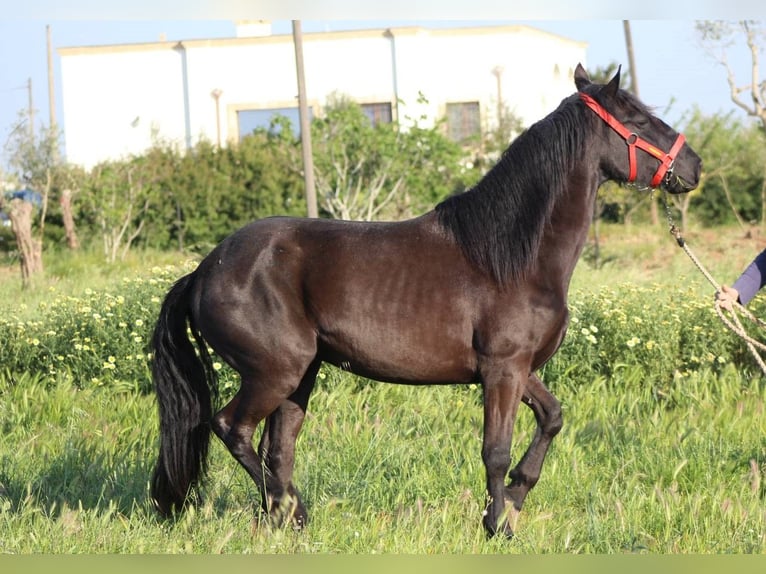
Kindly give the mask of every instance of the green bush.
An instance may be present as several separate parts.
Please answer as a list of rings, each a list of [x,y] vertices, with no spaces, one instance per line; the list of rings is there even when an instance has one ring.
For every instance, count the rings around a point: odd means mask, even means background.
[[[150,358],[148,344],[162,297],[181,270],[177,266],[154,267],[149,275],[124,278],[116,292],[88,290],[81,296],[58,295],[53,288],[51,300],[38,303],[37,319],[23,319],[10,315],[0,318],[0,355],[5,358],[5,370],[10,379],[27,373],[45,377],[49,383],[56,383],[62,376],[69,377],[80,388],[107,385],[116,389],[148,391],[151,387],[148,367]]]
[[[712,299],[703,299],[690,289],[685,291],[672,291],[660,284],[641,286],[623,284],[616,287],[607,287],[597,291],[573,291],[570,298],[570,323],[568,333],[559,351],[544,368],[545,379],[553,384],[577,384],[571,381],[590,380],[602,375],[608,380],[621,370],[628,368],[635,373],[640,385],[650,385],[660,396],[701,369],[718,375],[731,363],[740,364],[745,371],[756,372],[758,368],[743,342],[725,327],[715,312]],[[751,310],[758,314],[762,308],[761,301],[757,300],[751,304]]]
[[[608,382],[619,372],[629,370],[637,382],[661,396],[672,392],[675,387],[700,370],[719,375],[731,363],[739,364],[745,372],[757,372],[757,367],[742,341],[730,333],[719,320],[710,301],[690,292],[672,292],[658,284],[645,287],[625,284],[592,292],[577,289],[571,293],[569,330],[559,351],[542,370],[544,380],[554,388],[602,377]],[[5,359],[5,368],[8,373],[41,375],[54,384],[63,373],[81,387],[106,385],[111,387],[147,391],[151,388],[148,344],[161,301],[172,282],[193,266],[191,262],[183,266],[155,266],[149,275],[124,278],[117,289],[106,291],[88,290],[80,297],[53,294],[52,300],[39,303],[36,318],[26,320],[9,315],[0,319],[0,353]],[[236,377],[221,365],[225,388],[236,385]],[[757,314],[763,307],[757,298],[751,306]]]

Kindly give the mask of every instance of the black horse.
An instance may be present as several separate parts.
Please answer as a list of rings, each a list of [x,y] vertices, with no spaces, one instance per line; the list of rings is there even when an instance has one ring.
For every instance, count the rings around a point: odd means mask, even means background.
[[[579,64],[574,75],[577,92],[563,101],[556,110],[521,134],[473,190],[448,198],[427,214],[404,222],[369,223],[314,219],[270,218],[250,223],[224,240],[191,273],[179,279],[166,295],[153,336],[153,373],[159,404],[161,440],[152,486],[153,501],[163,515],[182,510],[204,474],[211,428],[250,475],[262,495],[262,507],[277,521],[305,525],[308,514],[292,481],[295,444],[322,361],[379,381],[426,385],[479,383],[483,386],[484,414],[482,457],[485,465],[488,500],[483,522],[488,532],[512,536],[512,525],[530,489],[537,483],[549,444],[562,427],[561,406],[535,373],[558,350],[568,323],[567,294],[570,279],[586,239],[597,189],[608,180],[682,193],[697,187],[702,161],[678,133],[653,115],[635,97],[619,88],[619,72],[605,85],[593,84]],[[523,402],[533,411],[538,428],[526,452],[509,474],[511,438],[518,407]],[[207,344],[241,375],[241,386],[231,401],[216,412],[216,381]],[[265,421],[258,449],[253,449],[253,435],[261,421]]]

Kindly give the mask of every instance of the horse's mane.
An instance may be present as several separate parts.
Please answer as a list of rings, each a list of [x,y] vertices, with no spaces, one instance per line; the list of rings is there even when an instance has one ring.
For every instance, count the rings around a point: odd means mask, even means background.
[[[583,106],[573,104],[574,96],[564,100],[556,110],[520,134],[505,151],[496,165],[471,190],[449,197],[435,207],[440,224],[452,234],[468,259],[501,283],[521,279],[536,259],[544,228],[549,219],[555,201],[563,192],[574,162],[584,153],[582,145],[587,124]]]

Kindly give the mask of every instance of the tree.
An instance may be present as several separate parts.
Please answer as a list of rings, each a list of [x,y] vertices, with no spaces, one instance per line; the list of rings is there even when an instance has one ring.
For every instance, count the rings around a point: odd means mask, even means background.
[[[396,151],[399,132],[391,125],[383,124],[373,125],[357,103],[336,94],[328,101],[324,117],[312,121],[312,140],[314,144],[314,164],[317,193],[321,207],[333,218],[369,221],[376,218],[397,196],[403,185],[405,175],[396,163]]]
[[[760,68],[760,60],[766,35],[766,30],[759,22],[743,20],[735,23],[724,21],[701,21],[696,24],[696,28],[703,45],[711,56],[725,68],[732,102],[749,116],[757,119],[762,128],[761,137],[766,130],[766,80],[761,79]],[[750,56],[750,76],[744,83],[740,84],[735,72],[730,64],[728,54],[743,40]],[[762,185],[760,196],[762,225],[766,225],[766,185]]]
[[[74,212],[74,199],[79,193],[86,177],[85,171],[79,166],[68,164],[62,164],[56,171],[59,202],[67,247],[73,250],[79,249],[80,243],[76,227]]]
[[[689,194],[672,198],[682,214],[682,225],[686,226],[686,212],[692,202],[696,205],[695,212],[703,223],[712,224],[723,223],[734,218],[744,229],[763,218],[761,200],[766,179],[763,174],[766,163],[766,150],[763,145],[761,130],[757,124],[746,123],[736,117],[733,112],[708,116],[695,107],[687,121],[683,130],[690,144],[705,160],[705,168],[698,188]]]
[[[32,286],[35,275],[42,272],[41,244],[32,234],[32,222],[35,208],[33,202],[18,198],[7,200],[3,197],[0,201],[0,209],[6,211],[9,217],[18,250],[23,288],[28,288]]]
[[[445,137],[439,130],[439,125],[425,129],[414,120],[407,118],[411,124],[405,130],[395,123],[372,123],[358,104],[345,97],[336,95],[328,101],[324,117],[315,119],[312,126],[317,193],[321,208],[334,218],[369,220],[382,218],[399,219],[411,216],[455,190],[458,162],[461,152],[459,146]]]
[[[20,183],[40,194],[41,202],[36,227],[34,217],[34,206],[29,202],[12,200],[9,214],[13,223],[13,230],[19,250],[23,285],[29,288],[35,275],[43,271],[43,262],[42,257],[44,233],[49,199],[53,188],[56,171],[60,164],[59,153],[59,132],[54,128],[41,126],[39,135],[35,136],[33,126],[30,130],[29,124],[32,120],[28,111],[21,111],[18,116],[18,120],[5,146],[5,151],[8,157],[8,163]],[[35,226],[38,234],[32,232]]]
[[[766,129],[766,80],[760,79],[760,58],[766,36],[766,30],[758,22],[744,20],[736,23],[721,21],[701,21],[696,24],[698,34],[709,55],[725,68],[732,102],[749,115],[759,120],[762,126]],[[745,84],[740,85],[735,72],[729,63],[728,54],[742,38],[751,58],[750,76]]]
[[[147,178],[145,167],[146,160],[139,157],[129,160],[104,162],[94,167],[90,175],[84,194],[84,208],[101,234],[104,254],[108,262],[113,263],[119,258],[124,258],[144,226],[147,212],[152,201],[153,188]]]

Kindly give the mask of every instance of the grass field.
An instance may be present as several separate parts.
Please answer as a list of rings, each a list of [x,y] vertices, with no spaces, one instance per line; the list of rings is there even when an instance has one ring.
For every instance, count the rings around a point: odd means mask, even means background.
[[[552,447],[540,481],[527,500],[514,541],[486,540],[481,524],[485,475],[481,460],[481,389],[473,387],[408,387],[373,383],[324,367],[297,447],[296,479],[312,518],[305,531],[274,530],[253,520],[259,505],[253,485],[219,442],[212,441],[210,473],[200,506],[171,523],[158,520],[148,501],[148,480],[156,456],[157,428],[154,395],[140,390],[146,383],[145,363],[121,372],[123,356],[108,345],[115,335],[101,319],[109,313],[98,309],[100,330],[87,331],[102,374],[79,371],[58,347],[48,354],[63,361],[57,368],[15,368],[28,340],[30,358],[55,337],[17,335],[18,326],[0,344],[0,553],[507,553],[511,554],[548,553],[764,553],[766,549],[766,386],[741,346],[717,324],[708,307],[713,292],[663,230],[605,228],[600,269],[581,263],[571,286],[575,323],[559,355],[541,374],[563,405],[565,425]],[[103,271],[95,258],[59,263],[59,275],[52,272],[30,294],[19,291],[13,271],[5,270],[0,285],[4,314],[28,329],[56,330],[44,322],[86,321],[74,312],[64,315],[56,300],[95,309],[98,293],[107,292],[109,301],[122,298],[124,309],[107,302],[116,322],[151,324],[152,303],[140,317],[130,296],[151,267],[168,263],[170,256],[136,255],[126,267]],[[759,239],[743,239],[738,229],[687,234],[690,244],[721,281],[731,281],[763,245]],[[515,431],[512,458],[517,461],[535,431],[532,415],[523,409]],[[165,290],[168,280],[141,285],[135,301],[147,301]],[[223,369],[224,389],[237,382]],[[622,322],[613,310],[629,309]]]

